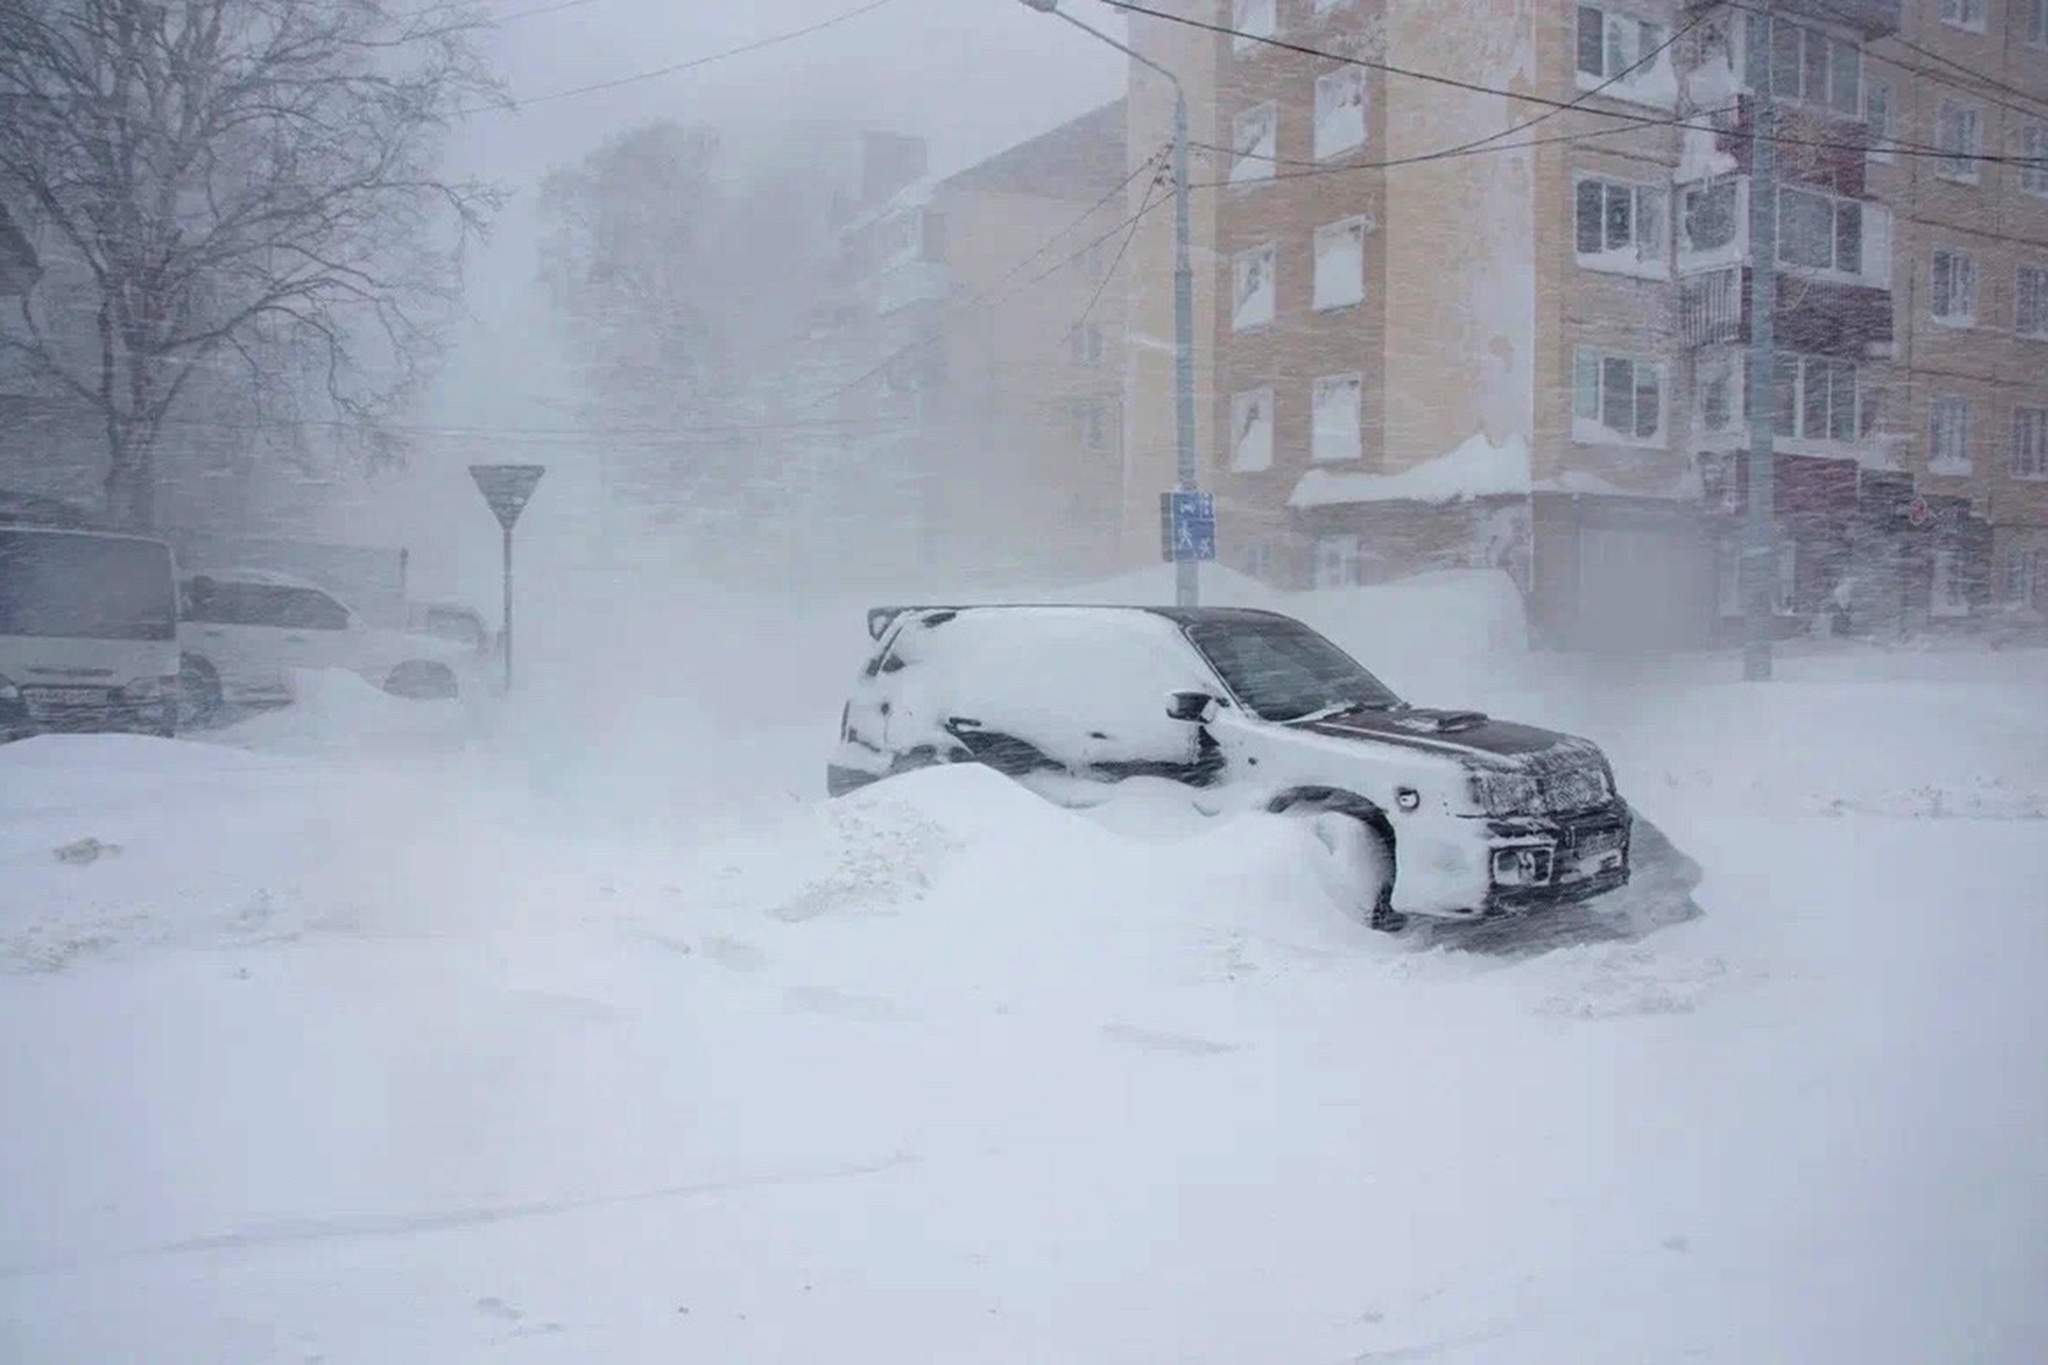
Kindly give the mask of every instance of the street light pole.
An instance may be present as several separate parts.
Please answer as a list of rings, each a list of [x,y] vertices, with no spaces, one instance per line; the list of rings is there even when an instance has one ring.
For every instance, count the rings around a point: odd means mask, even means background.
[[[1020,0],[1029,8],[1058,17],[1126,55],[1133,61],[1165,78],[1173,88],[1175,99],[1173,134],[1173,174],[1175,190],[1175,268],[1174,273],[1177,488],[1191,494],[1199,489],[1195,447],[1195,409],[1193,387],[1193,278],[1191,261],[1188,153],[1188,109],[1183,85],[1174,72],[1100,30],[1058,9],[1058,0]],[[1199,604],[1198,560],[1176,557],[1176,603],[1183,608]]]
[[[1752,60],[1753,98],[1749,219],[1751,264],[1749,377],[1746,387],[1749,422],[1745,532],[1739,579],[1745,607],[1744,678],[1750,681],[1770,680],[1773,673],[1773,595],[1776,578],[1775,495],[1775,444],[1776,383],[1775,318],[1777,263],[1776,122],[1773,59],[1775,17],[1771,0],[1765,0],[1761,13],[1763,38]]]

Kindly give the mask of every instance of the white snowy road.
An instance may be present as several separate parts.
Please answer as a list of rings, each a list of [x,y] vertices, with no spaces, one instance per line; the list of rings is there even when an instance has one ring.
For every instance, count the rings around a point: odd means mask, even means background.
[[[1481,952],[1373,935],[1334,914],[1301,861],[1303,831],[1276,818],[1207,823],[1140,789],[1090,817],[1057,810],[977,769],[927,773],[830,806],[813,800],[819,728],[735,728],[711,760],[683,743],[597,750],[479,730],[456,714],[341,749],[287,726],[249,731],[252,749],[111,739],[37,740],[0,749],[0,1335],[7,1361],[916,1360],[1037,1361],[2036,1361],[2048,1357],[2048,1096],[2038,1045],[2048,1021],[2048,745],[2038,657],[1907,658],[1874,683],[1871,660],[1808,659],[1771,691],[1529,670],[1473,699],[1608,742],[1627,790],[1706,868],[1702,917],[1639,939]],[[79,864],[50,851],[87,835],[120,848]]]

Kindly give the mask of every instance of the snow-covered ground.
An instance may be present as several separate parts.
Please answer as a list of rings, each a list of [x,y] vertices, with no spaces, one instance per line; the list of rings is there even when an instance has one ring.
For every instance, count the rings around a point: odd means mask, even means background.
[[[853,608],[801,618],[724,602],[620,667],[621,621],[583,621],[611,653],[539,643],[518,705],[403,705],[335,678],[306,705],[186,743],[98,736],[31,740],[0,751],[0,1359],[28,1361],[865,1361],[2030,1362],[2048,1359],[2048,892],[2048,655],[1794,646],[1770,688],[1740,686],[1725,655],[1630,666],[1518,653],[1493,595],[1447,583],[1295,603],[1411,696],[1576,729],[1609,747],[1626,793],[1704,867],[1700,916],[1647,935],[1376,936],[1335,911],[1307,864],[1304,827],[1273,816],[1204,821],[1168,786],[1138,782],[1089,813],[1060,810],[977,768],[924,772],[831,804],[816,799],[839,700],[865,640]]]

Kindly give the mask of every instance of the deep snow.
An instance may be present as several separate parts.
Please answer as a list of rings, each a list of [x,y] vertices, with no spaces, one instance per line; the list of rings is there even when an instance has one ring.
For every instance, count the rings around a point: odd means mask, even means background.
[[[631,673],[549,644],[517,706],[420,711],[352,690],[191,743],[84,736],[0,748],[0,1029],[16,1043],[0,1052],[0,1359],[132,1360],[1904,1361],[2048,1359],[2048,1099],[2036,1043],[2048,1021],[2048,751],[2039,654],[1790,649],[1778,685],[1741,687],[1725,657],[1622,666],[1505,652],[1491,592],[1439,581],[1418,590],[1466,605],[1461,622],[1362,592],[1296,602],[1408,695],[1587,732],[1610,748],[1625,791],[1705,867],[1701,917],[1644,935],[1377,936],[1335,912],[1310,866],[1307,829],[1274,816],[1205,820],[1169,785],[1137,782],[1090,812],[1063,811],[977,768],[925,772],[831,804],[815,799],[839,701],[865,641],[853,609],[808,621],[722,602],[681,649],[650,633]],[[52,851],[87,836],[118,848],[75,863]]]

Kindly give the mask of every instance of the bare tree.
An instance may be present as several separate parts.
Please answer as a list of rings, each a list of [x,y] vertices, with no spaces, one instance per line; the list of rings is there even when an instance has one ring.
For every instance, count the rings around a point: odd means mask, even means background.
[[[486,227],[501,198],[490,185],[445,179],[437,168],[444,130],[465,105],[501,96],[479,53],[480,11],[443,4],[398,11],[377,0],[0,0],[0,193],[14,193],[82,270],[75,292],[48,289],[0,339],[48,380],[79,398],[105,427],[107,512],[120,524],[143,529],[153,524],[159,438],[175,412],[201,373],[245,385],[264,412],[295,418],[309,396],[381,450],[392,443],[383,421],[416,384],[439,346],[438,323],[458,293],[462,250]]]

